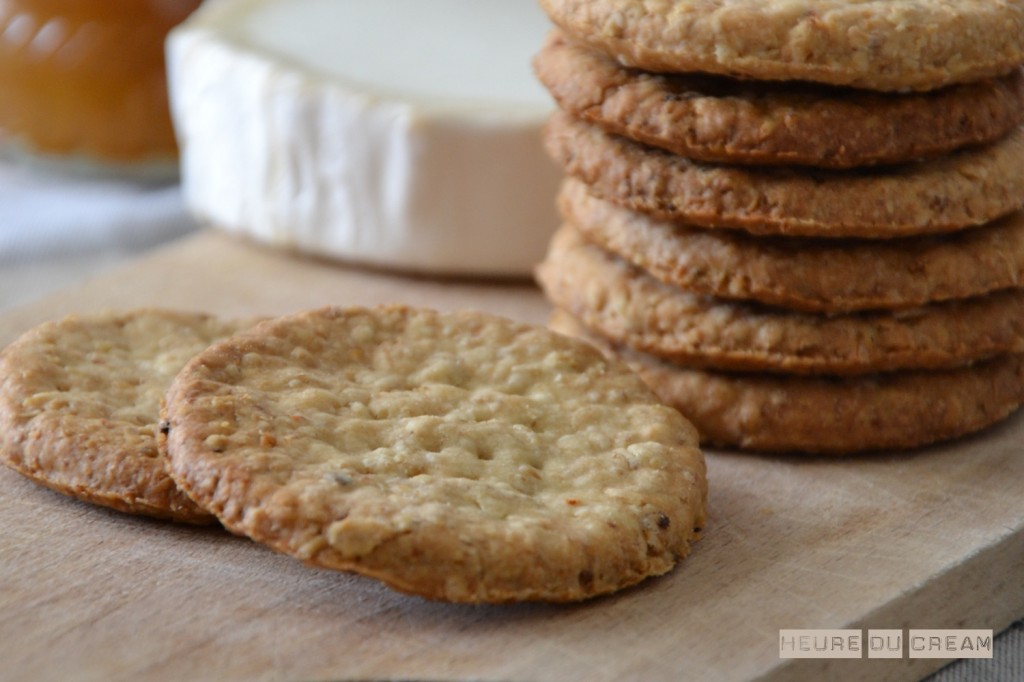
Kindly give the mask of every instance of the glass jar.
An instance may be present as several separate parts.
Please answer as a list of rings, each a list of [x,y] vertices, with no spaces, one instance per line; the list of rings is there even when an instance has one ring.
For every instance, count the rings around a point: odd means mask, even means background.
[[[0,134],[6,154],[78,165],[131,174],[172,174],[177,170],[176,147],[168,104],[163,45],[167,32],[194,11],[202,0],[0,0]]]

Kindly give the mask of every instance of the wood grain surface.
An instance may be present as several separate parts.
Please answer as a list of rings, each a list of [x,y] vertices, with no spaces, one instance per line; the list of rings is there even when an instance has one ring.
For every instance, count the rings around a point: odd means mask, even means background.
[[[1003,628],[1024,613],[1024,418],[1018,415],[979,436],[909,454],[881,454],[838,460],[709,452],[710,517],[705,536],[678,570],[617,595],[571,606],[525,605],[498,607],[455,606],[399,595],[366,578],[314,569],[220,530],[191,528],[120,515],[43,490],[4,468],[0,474],[0,680],[699,680],[800,679],[915,680],[947,662],[932,659],[786,661],[778,658],[779,628]],[[444,309],[476,308],[542,324],[549,307],[530,283],[441,282],[356,269],[280,254],[207,231],[76,288],[0,316],[0,345],[38,322],[76,311],[156,305],[234,314],[279,314],[322,305],[402,302]]]

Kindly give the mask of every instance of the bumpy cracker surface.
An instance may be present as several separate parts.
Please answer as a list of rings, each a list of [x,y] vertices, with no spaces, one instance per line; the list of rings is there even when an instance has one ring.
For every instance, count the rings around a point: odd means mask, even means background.
[[[972,297],[1024,285],[1024,212],[1017,212],[990,225],[941,235],[884,240],[847,240],[754,236],[738,231],[701,229],[655,219],[589,195],[584,184],[567,178],[558,198],[563,218],[590,241],[641,268],[663,282],[691,291],[730,299],[753,300],[788,308],[814,312],[848,312],[858,310],[907,308],[932,302]]]
[[[0,456],[5,464],[39,483],[70,496],[126,512],[195,523],[211,523],[215,519],[185,496],[167,474],[156,445],[161,397],[176,374],[190,358],[214,341],[251,325],[253,321],[223,322],[204,314],[150,309],[74,316],[41,325],[23,335],[0,353]]]
[[[694,430],[678,413],[660,404],[641,380],[622,365],[608,362],[593,348],[543,330],[476,313],[445,314],[393,306],[371,309],[323,309],[276,320],[204,351],[178,376],[166,399],[169,468],[179,484],[230,528],[316,566],[360,572],[407,592],[451,601],[576,600],[618,589],[669,570],[687,551],[704,516],[705,473]]]
[[[1024,62],[1024,2],[1016,0],[732,0],[541,0],[542,7],[566,33],[612,56],[628,66],[667,72],[704,72],[777,80],[804,80],[882,90],[929,89],[1004,73]]]
[[[966,435],[998,423],[1024,404],[1024,355],[1004,356],[963,368],[935,371],[909,371],[845,379],[718,372],[678,366],[620,346],[613,346],[590,332],[567,312],[556,310],[550,322],[554,330],[584,338],[629,363],[667,403],[686,413],[700,431],[703,443],[760,451],[797,452],[838,455],[864,451],[913,448]]]
[[[773,167],[769,168],[702,164],[604,132],[601,128],[556,112],[545,130],[545,144],[551,156],[571,175],[586,183],[593,194],[640,212],[706,227],[737,228],[760,234],[882,238],[951,231],[988,222],[1021,208],[1024,199],[1024,132],[1020,129],[992,145],[962,151],[934,160],[867,171],[831,171],[822,169]]]
[[[660,282],[643,271],[585,241],[572,229],[564,228],[554,236],[547,257],[537,271],[538,279],[549,299],[613,342],[686,365],[734,370],[763,370],[789,373],[851,375],[899,369],[953,367],[1001,354],[1024,352],[1024,290],[1013,290],[979,298],[929,305],[897,312],[857,313],[846,315],[819,315],[698,296]]]
[[[563,110],[612,132],[698,161],[749,164],[794,164],[831,168],[846,168],[907,161],[947,153],[964,146],[995,141],[1024,120],[1024,74],[1019,68],[1010,75],[953,86],[928,93],[892,94],[788,82],[784,84],[727,79],[694,74],[657,74],[625,69],[609,57],[567,41],[555,30],[534,59],[535,72]]]

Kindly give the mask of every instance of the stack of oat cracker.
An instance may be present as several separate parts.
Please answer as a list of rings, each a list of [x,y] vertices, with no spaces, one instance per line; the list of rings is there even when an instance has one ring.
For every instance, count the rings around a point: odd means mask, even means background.
[[[548,151],[568,174],[558,200],[564,221],[536,275],[555,308],[552,327],[588,339],[627,359],[666,401],[690,417],[708,443],[756,449],[836,453],[917,446],[974,432],[1004,418],[1024,401],[1024,79],[1024,1],[731,1],[541,0],[557,27],[535,59],[535,70],[560,106],[545,134]]]

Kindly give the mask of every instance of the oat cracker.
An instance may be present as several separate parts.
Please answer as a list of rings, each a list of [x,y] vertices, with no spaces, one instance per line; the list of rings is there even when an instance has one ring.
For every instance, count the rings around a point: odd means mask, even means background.
[[[956,367],[1000,354],[1024,352],[1024,290],[1015,289],[991,295],[897,311],[828,315],[804,313],[749,303],[740,303],[691,294],[659,281],[639,269],[582,240],[576,232],[565,227],[554,236],[547,256],[536,272],[548,299],[615,343],[683,364],[717,369],[770,371],[793,374],[855,375],[894,370]]]
[[[1006,73],[1024,62],[1024,1],[1016,0],[724,0],[541,0],[541,6],[565,33],[612,56],[625,65],[654,71],[715,73],[759,79],[802,80],[882,90],[924,90]]]
[[[661,281],[694,293],[731,299],[750,300],[808,312],[849,312],[858,310],[910,308],[931,302],[967,298],[1024,285],[1024,212],[1018,211],[990,225],[944,234],[886,240],[825,239],[790,237],[750,236],[741,231],[704,229],[654,219],[591,196],[580,181],[569,178],[564,182],[558,201],[563,218],[589,241],[643,269]]]
[[[675,365],[620,346],[613,346],[591,333],[569,314],[559,310],[552,315],[551,325],[556,331],[581,337],[603,348],[605,352],[626,360],[665,402],[682,410],[700,431],[702,441],[709,446],[735,447],[755,451],[844,455],[857,452],[914,448],[963,436],[996,424],[1024,404],[1024,355],[1006,355],[967,367],[935,371],[909,371],[850,378],[784,376],[768,374],[719,372]]]
[[[885,93],[789,82],[783,83],[740,80],[696,74],[659,74],[626,69],[608,57],[567,41],[555,30],[534,59],[535,73],[564,111],[602,127],[607,131],[699,161],[742,164],[797,165],[832,168],[845,168],[902,162],[945,154],[967,145],[993,142],[1024,121],[1024,73],[1020,68],[1005,76],[961,84],[926,93]]]
[[[662,218],[701,226],[745,229],[751,233],[802,236],[883,238],[945,232],[986,223],[1022,208],[1024,195],[1024,130],[1020,129],[992,145],[968,149],[933,160],[869,170],[841,171],[805,168],[734,166],[702,164],[604,132],[599,128],[556,111],[545,129],[545,144],[551,156],[570,174],[587,184],[591,193],[636,211]]]
[[[686,553],[704,519],[705,475],[693,428],[675,411],[660,404],[642,381],[622,364],[607,362],[595,349],[549,331],[474,312],[444,314],[396,305],[376,308],[326,308],[277,319],[200,353],[177,377],[166,399],[169,469],[178,483],[227,527],[315,566],[359,572],[407,593],[456,602],[569,601],[609,592],[668,571]]]
[[[209,315],[156,309],[74,315],[29,330],[0,353],[0,461],[40,484],[73,497],[126,512],[194,523],[211,523],[215,519],[188,499],[167,475],[157,445],[160,400],[175,375],[191,357],[214,341],[251,325],[253,321],[223,322]]]

